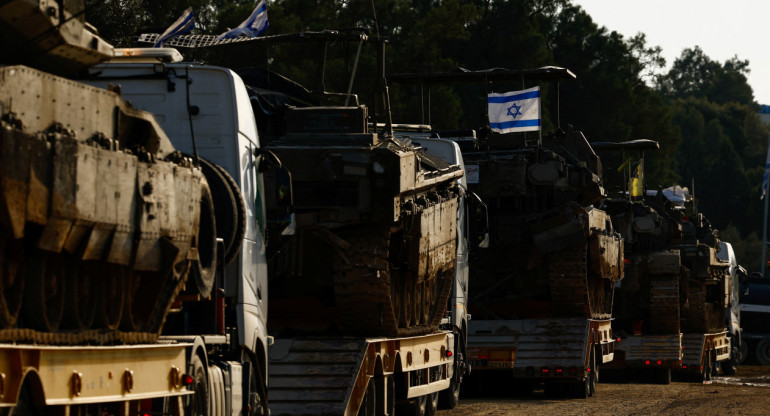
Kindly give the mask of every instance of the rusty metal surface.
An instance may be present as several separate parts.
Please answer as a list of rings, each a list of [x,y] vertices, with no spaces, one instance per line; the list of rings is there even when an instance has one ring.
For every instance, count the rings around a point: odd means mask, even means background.
[[[2,340],[21,342],[50,342],[64,344],[83,342],[143,342],[143,335],[128,335],[115,331],[120,320],[120,305],[134,303],[123,311],[124,321],[141,321],[141,326],[127,325],[126,330],[158,334],[174,298],[184,286],[198,249],[193,238],[199,231],[200,208],[205,180],[190,159],[177,154],[152,115],[132,108],[113,93],[21,66],[0,67],[0,225],[6,230],[1,243],[3,266],[24,272],[25,289],[21,309],[2,306]],[[89,318],[89,306],[117,309],[113,323]],[[81,314],[81,308],[62,308],[60,299],[82,306],[83,320],[78,316],[61,324],[63,313]],[[81,290],[73,293],[59,282]],[[22,256],[14,255],[15,250],[24,252]]]

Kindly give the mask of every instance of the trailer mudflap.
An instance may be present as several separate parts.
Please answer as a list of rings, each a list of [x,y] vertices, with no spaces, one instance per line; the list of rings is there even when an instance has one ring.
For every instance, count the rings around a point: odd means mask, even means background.
[[[693,368],[697,368],[702,366],[708,352],[715,351],[715,361],[717,362],[729,359],[730,353],[730,340],[727,335],[726,331],[718,333],[704,334],[700,333],[694,334],[684,334],[682,343],[683,345],[683,365]]]
[[[683,358],[682,347],[682,333],[677,334],[655,335],[632,335],[621,339],[615,346],[616,351],[618,354],[612,364],[613,367],[646,367],[677,368],[681,367]]]
[[[590,348],[595,348],[597,365],[611,361],[614,356],[614,342],[612,335],[610,320],[594,320],[582,318],[566,319],[497,320],[491,321],[471,321],[468,339],[468,354],[473,370],[488,370],[513,369],[514,377],[542,377],[550,374],[583,377],[586,369],[590,368],[589,359]]]
[[[311,415],[339,414],[356,415],[372,378],[381,375],[388,376],[397,371],[425,375],[426,382],[408,386],[407,397],[414,397],[442,390],[449,386],[453,370],[451,352],[454,345],[454,335],[448,332],[404,338],[380,338],[374,339],[352,338],[313,338],[277,339],[270,350],[269,394],[271,414],[275,416],[300,414]]]
[[[39,381],[47,405],[73,405],[140,400],[193,394],[181,382],[186,367],[185,350],[188,344],[162,344],[122,346],[45,346],[0,344],[0,378],[2,382],[0,392],[0,407],[12,406],[16,404],[22,385],[28,377]]]

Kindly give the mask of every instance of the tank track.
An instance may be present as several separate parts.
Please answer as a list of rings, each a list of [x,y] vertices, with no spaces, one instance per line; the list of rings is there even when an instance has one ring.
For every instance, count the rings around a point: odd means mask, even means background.
[[[603,278],[589,271],[588,258],[588,244],[580,244],[552,254],[548,256],[549,276],[549,282],[551,297],[551,313],[557,317],[574,317],[578,316],[595,319],[610,319],[614,293],[614,282]]]
[[[26,328],[0,329],[0,342],[37,343],[51,345],[78,345],[89,344],[104,345],[127,344],[152,343],[156,342],[159,336],[158,333],[91,330],[79,332],[60,332],[56,333],[46,332],[42,332]]]
[[[680,299],[679,288],[678,275],[674,274],[666,274],[651,278],[650,283],[650,332],[660,334],[678,334],[680,331],[680,322],[679,303]]]
[[[683,328],[683,332],[716,332],[724,330],[724,324],[726,316],[726,310],[719,305],[708,301],[706,282],[700,279],[696,275],[690,278],[689,286],[688,301],[689,307],[686,314],[685,328]]]
[[[349,242],[349,248],[344,251],[339,251],[335,260],[337,264],[334,275],[334,290],[336,303],[340,310],[340,322],[345,329],[358,333],[385,336],[410,336],[430,333],[437,329],[444,312],[451,290],[453,269],[419,284],[420,288],[410,291],[403,288],[411,282],[406,273],[398,273],[396,264],[389,261],[390,253],[391,228],[382,226],[368,226],[341,233],[340,237]],[[404,318],[407,311],[411,314],[411,319]]]

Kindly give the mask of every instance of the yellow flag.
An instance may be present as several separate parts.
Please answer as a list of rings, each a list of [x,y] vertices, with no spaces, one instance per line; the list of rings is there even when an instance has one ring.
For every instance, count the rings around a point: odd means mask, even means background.
[[[629,187],[630,197],[632,201],[638,201],[643,199],[643,185],[644,163],[644,159],[640,159],[640,160],[636,168],[630,178]]]

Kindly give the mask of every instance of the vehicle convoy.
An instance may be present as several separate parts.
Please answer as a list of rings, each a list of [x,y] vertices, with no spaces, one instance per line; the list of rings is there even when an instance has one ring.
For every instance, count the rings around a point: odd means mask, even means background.
[[[410,412],[433,412],[439,403],[452,408],[459,398],[459,387],[465,367],[461,354],[455,354],[465,320],[464,303],[467,290],[467,264],[457,259],[466,256],[461,154],[453,142],[431,143],[445,154],[440,158],[392,132],[387,99],[379,105],[384,124],[350,92],[342,94],[308,90],[288,79],[262,69],[252,67],[238,70],[247,85],[265,153],[274,156],[285,170],[265,171],[269,268],[269,331],[276,339],[269,353],[270,410],[272,414],[390,414],[396,405]],[[378,46],[378,58],[384,58],[384,43],[361,32],[326,31],[262,37],[225,46],[230,57],[257,56],[255,49],[279,42],[309,42],[323,52],[336,42]],[[168,42],[180,48],[199,44],[205,38],[190,36]],[[446,307],[450,298],[463,304]],[[324,86],[322,67],[317,85]],[[221,59],[213,49],[210,60]],[[129,85],[120,81],[125,95]],[[154,41],[154,35],[141,38],[145,41]],[[377,92],[387,98],[387,89]],[[355,77],[356,60],[350,84]]]
[[[559,129],[553,135],[531,136],[520,133],[497,134],[487,131],[479,137],[471,130],[463,137],[454,137],[462,149],[469,189],[479,195],[488,207],[489,223],[488,249],[470,254],[469,301],[468,356],[472,369],[471,378],[482,383],[513,379],[529,390],[537,382],[543,382],[547,393],[555,395],[567,393],[586,398],[594,393],[599,365],[612,359],[614,346],[611,325],[613,290],[616,282],[623,277],[623,240],[613,229],[608,214],[594,206],[604,195],[600,180],[601,163],[582,133],[572,130],[564,132]],[[496,70],[425,75],[407,74],[390,77],[393,81],[426,85],[451,82],[517,82],[547,79],[558,80],[574,78],[572,73],[562,68],[549,67],[523,71]],[[492,85],[493,90],[500,90],[501,85]]]
[[[740,342],[740,318],[732,312],[732,305],[737,306],[737,289],[732,288],[737,265],[729,243],[719,242],[718,235],[701,213],[687,213],[685,203],[690,202],[688,190],[678,187],[655,191],[643,191],[644,150],[658,149],[658,143],[650,140],[593,143],[609,171],[604,184],[617,190],[600,205],[612,218],[614,226],[623,236],[625,243],[625,278],[617,285],[614,309],[614,327],[617,340],[615,361],[605,366],[609,369],[626,369],[628,374],[645,375],[664,385],[670,382],[672,371],[708,380],[720,361],[724,373],[733,374],[737,371],[736,354],[731,353],[731,339],[736,349]],[[637,166],[632,165],[635,153],[641,154]]]
[[[238,76],[228,69],[175,63],[181,56],[173,50],[155,50],[155,56],[129,57],[126,63],[119,57],[137,52],[114,49],[87,30],[79,17],[83,2],[36,2],[2,1],[0,27],[3,53],[0,80],[1,143],[0,202],[2,214],[2,300],[0,304],[0,405],[14,413],[125,413],[160,411],[206,414],[266,414],[267,368],[265,218],[257,129],[245,87]],[[102,64],[88,76],[88,67],[114,57],[115,62]],[[28,66],[44,62],[47,72]]]

